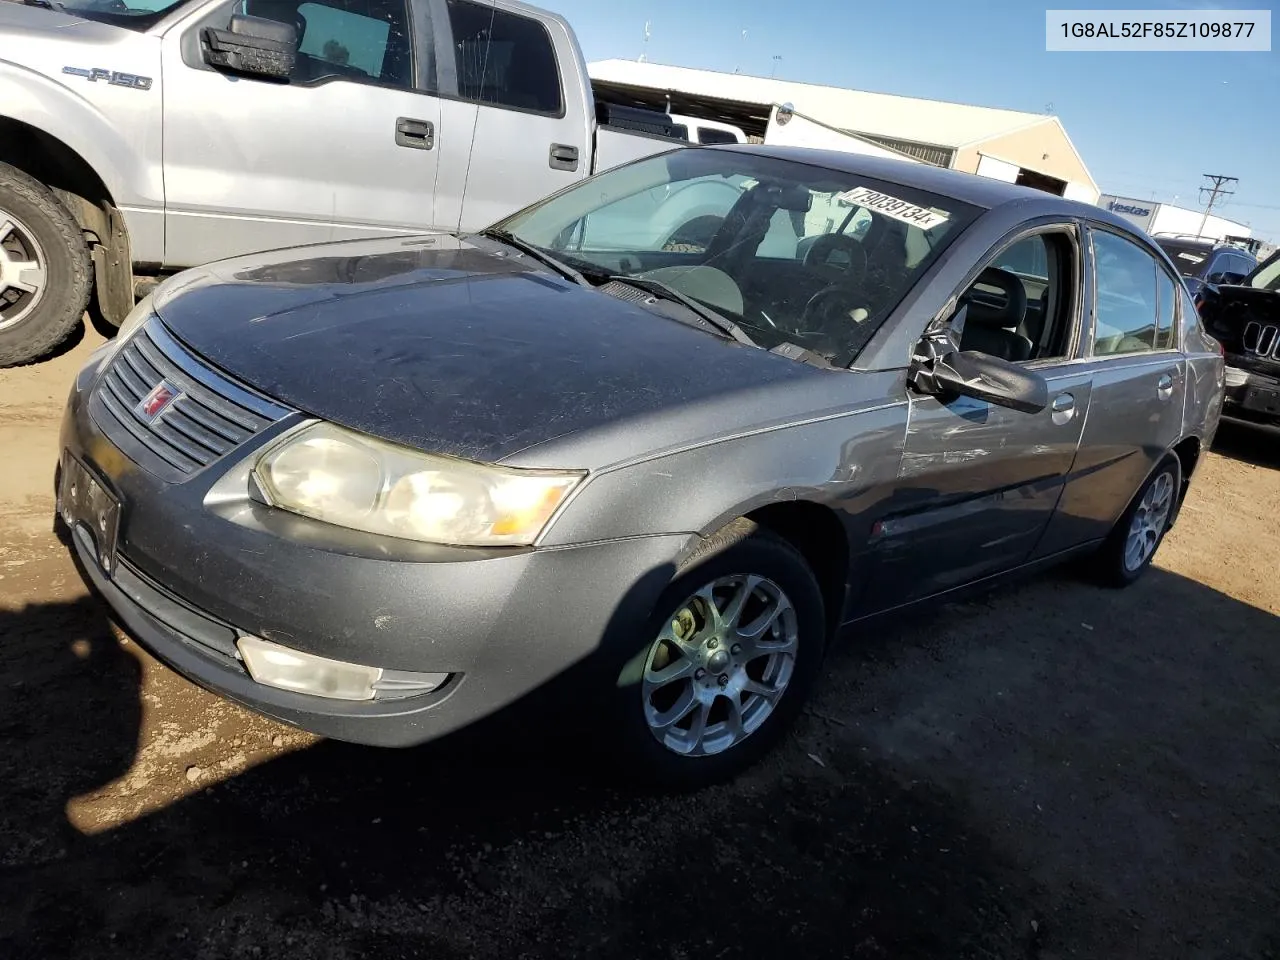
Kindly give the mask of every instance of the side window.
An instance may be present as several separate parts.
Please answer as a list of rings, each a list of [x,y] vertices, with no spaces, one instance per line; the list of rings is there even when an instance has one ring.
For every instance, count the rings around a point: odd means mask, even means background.
[[[1172,349],[1177,346],[1174,322],[1176,310],[1175,302],[1178,296],[1177,289],[1183,285],[1174,281],[1165,270],[1157,268],[1156,273],[1157,299],[1158,308],[1154,348],[1158,350]]]
[[[295,25],[299,46],[292,79],[298,83],[333,78],[385,84],[408,89],[413,87],[412,49],[406,0],[289,0],[244,0],[240,7],[247,14]]]
[[[1194,345],[1198,343],[1201,330],[1201,319],[1197,307],[1189,292],[1183,286],[1179,288],[1180,304],[1180,315],[1182,331],[1182,341],[1183,349],[1189,351],[1195,349]]]
[[[538,21],[466,0],[447,0],[455,48],[459,95],[466,100],[557,116],[563,116],[564,106],[558,66],[552,42],[546,28]]]
[[[961,299],[967,309],[961,349],[975,350],[1018,362],[1063,358],[1071,344],[1076,310],[1076,268],[1074,248],[1066,234],[1054,231],[1025,237],[1002,249],[988,264]]]
[[[1094,354],[1103,356],[1147,352],[1155,349],[1155,335],[1157,312],[1157,262],[1137,245],[1112,233],[1098,230],[1092,232],[1095,265],[1096,321]]]

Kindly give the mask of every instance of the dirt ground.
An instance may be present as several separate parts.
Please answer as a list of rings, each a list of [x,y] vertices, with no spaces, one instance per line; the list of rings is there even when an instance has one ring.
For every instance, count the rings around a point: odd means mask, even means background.
[[[1154,570],[1129,592],[1103,591],[1062,572],[860,636],[840,654],[793,738],[758,769],[732,785],[685,797],[638,796],[594,781],[553,738],[533,743],[493,735],[394,753],[321,742],[233,707],[177,678],[112,630],[51,533],[51,479],[61,407],[73,374],[99,338],[91,332],[70,353],[40,365],[0,374],[0,958],[453,958],[963,958],[1280,958],[1280,432],[1226,425]]]

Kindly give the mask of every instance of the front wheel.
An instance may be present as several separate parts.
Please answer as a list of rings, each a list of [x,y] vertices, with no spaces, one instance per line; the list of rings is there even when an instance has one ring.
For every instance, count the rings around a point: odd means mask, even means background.
[[[726,779],[759,760],[793,722],[812,689],[822,661],[826,630],[822,594],[806,561],[789,543],[742,520],[713,538],[661,597],[641,647],[619,678],[617,705],[628,773],[663,787],[695,788]]]
[[[53,193],[24,172],[0,162],[0,368],[38,360],[62,344],[76,330],[88,302],[92,284],[91,265],[82,232],[71,215]]]
[[[1169,455],[1149,477],[1115,527],[1099,554],[1100,566],[1097,571],[1101,580],[1109,586],[1123,587],[1135,582],[1148,568],[1170,525],[1181,484],[1181,467],[1177,457]]]

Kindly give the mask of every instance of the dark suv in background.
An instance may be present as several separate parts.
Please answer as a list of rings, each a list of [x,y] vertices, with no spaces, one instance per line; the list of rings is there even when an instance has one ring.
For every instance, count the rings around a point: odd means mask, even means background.
[[[1256,258],[1240,247],[1211,238],[1157,234],[1153,238],[1167,254],[1183,277],[1189,291],[1198,300],[1206,285],[1238,283],[1258,266]]]

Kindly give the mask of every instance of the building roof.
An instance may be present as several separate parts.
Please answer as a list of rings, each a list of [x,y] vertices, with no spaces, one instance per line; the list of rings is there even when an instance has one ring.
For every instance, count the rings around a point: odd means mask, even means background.
[[[587,66],[592,79],[613,84],[672,90],[693,95],[764,104],[791,103],[797,111],[838,127],[866,134],[956,149],[1054,119],[1047,115],[931,100],[643,62],[615,59],[593,62]]]

